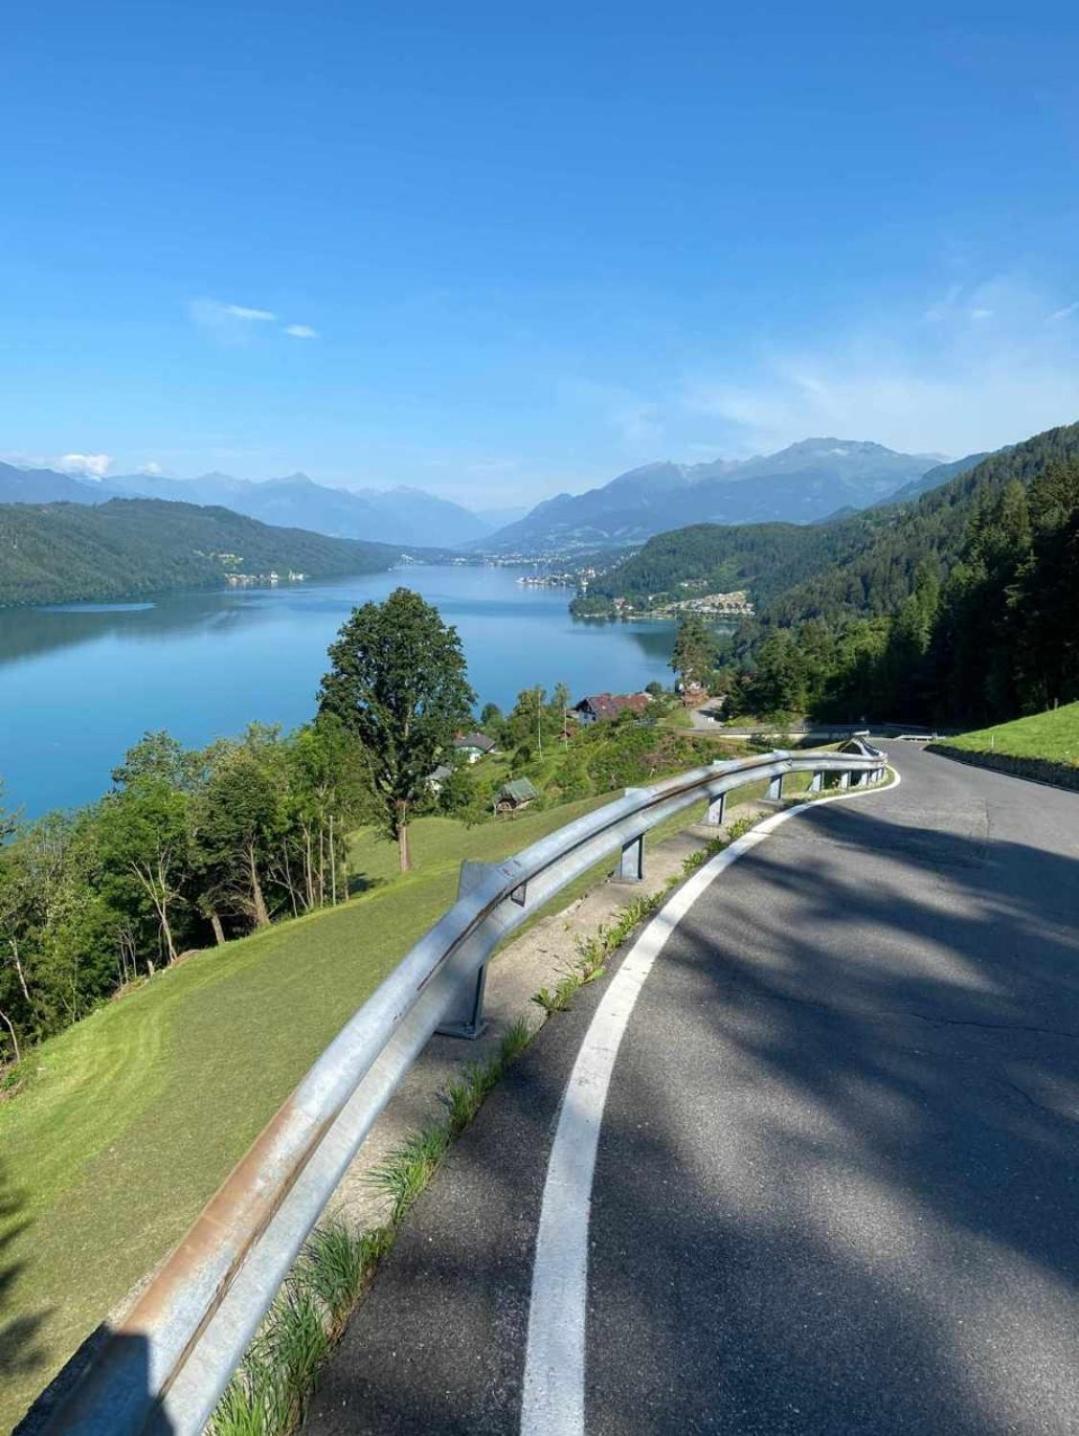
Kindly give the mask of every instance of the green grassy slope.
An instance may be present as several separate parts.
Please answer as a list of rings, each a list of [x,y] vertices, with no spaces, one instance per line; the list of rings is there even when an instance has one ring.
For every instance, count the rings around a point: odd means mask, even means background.
[[[949,746],[972,752],[995,752],[1017,757],[1043,759],[1055,762],[1079,764],[1079,701],[1056,709],[949,739]]]
[[[0,1339],[0,1430],[6,1428],[108,1310],[172,1245],[323,1047],[408,948],[454,899],[460,859],[500,859],[597,804],[594,800],[467,830],[451,819],[423,819],[413,826],[416,871],[404,879],[394,873],[395,848],[364,834],[353,844],[356,872],[373,886],[339,909],[281,925],[268,932],[193,957],[45,1044],[32,1059],[37,1072],[27,1090],[0,1106],[0,1291],[5,1301]]]
[[[1072,787],[1079,787],[1079,701],[1011,722],[957,736],[935,746],[938,750],[1023,776],[1038,778]]]

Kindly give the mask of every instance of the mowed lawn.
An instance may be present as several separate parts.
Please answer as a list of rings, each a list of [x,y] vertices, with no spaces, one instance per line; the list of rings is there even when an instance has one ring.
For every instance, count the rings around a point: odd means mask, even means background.
[[[1058,708],[1007,723],[946,739],[948,746],[970,751],[992,753],[1074,765],[1079,763],[1079,703],[1072,703]]]
[[[282,924],[265,933],[196,955],[43,1045],[31,1058],[36,1072],[27,1089],[0,1107],[0,1429],[8,1429],[39,1390],[118,1301],[171,1247],[320,1051],[411,945],[454,900],[460,859],[500,860],[599,803],[591,800],[473,828],[445,818],[420,819],[412,828],[415,873],[399,877],[394,846],[363,833],[352,844],[351,865],[362,891],[338,909]]]

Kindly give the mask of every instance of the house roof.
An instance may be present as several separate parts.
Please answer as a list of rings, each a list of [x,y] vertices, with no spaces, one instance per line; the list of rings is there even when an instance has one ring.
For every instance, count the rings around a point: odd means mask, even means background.
[[[528,778],[519,778],[505,783],[500,791],[499,798],[509,798],[519,802],[535,799],[539,796],[538,791]]]
[[[578,710],[587,708],[599,718],[612,718],[624,711],[644,712],[651,702],[651,695],[642,692],[625,695],[605,693],[586,696],[575,706]]]
[[[440,764],[428,775],[428,781],[443,781],[452,775],[452,768],[444,764]]]
[[[467,734],[457,736],[454,741],[454,746],[459,749],[470,748],[475,748],[485,753],[493,751],[495,747],[494,741],[484,734],[477,732],[472,732]]]

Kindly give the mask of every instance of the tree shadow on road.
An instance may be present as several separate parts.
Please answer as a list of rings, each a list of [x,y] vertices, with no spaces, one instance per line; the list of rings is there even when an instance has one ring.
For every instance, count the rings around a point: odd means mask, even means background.
[[[954,837],[898,826],[865,808],[814,812],[811,829],[762,846],[689,914],[654,972],[629,1030],[605,1119],[592,1225],[595,1261],[590,1334],[597,1350],[628,1344],[639,1376],[627,1394],[598,1367],[593,1397],[609,1430],[1064,1432],[1079,1420],[1073,1341],[1079,1314],[1079,864],[1070,854],[996,840],[987,832]],[[636,1063],[629,1054],[663,1039],[668,1053]]]
[[[758,848],[689,912],[651,973],[622,1044],[605,1114],[591,1212],[586,1429],[592,1434],[694,1432],[1052,1436],[1079,1427],[1079,1391],[1073,1349],[1079,1314],[1079,861],[1068,851],[997,840],[984,825],[953,837],[854,804],[820,808]],[[534,1238],[551,1133],[572,1057],[607,984],[596,984],[553,1020],[488,1104],[413,1213],[316,1400],[315,1436],[349,1432],[517,1433]]]

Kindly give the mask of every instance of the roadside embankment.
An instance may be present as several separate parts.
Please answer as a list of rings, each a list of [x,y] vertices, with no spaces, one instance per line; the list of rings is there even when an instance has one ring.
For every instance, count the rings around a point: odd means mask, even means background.
[[[928,750],[966,763],[1073,790],[1079,789],[1079,703],[1071,703],[1005,723],[931,744]]]
[[[991,750],[974,750],[962,748],[950,743],[933,743],[926,746],[926,751],[942,755],[970,765],[991,769],[1027,779],[1079,791],[1079,765],[1035,757],[1027,757]]]

